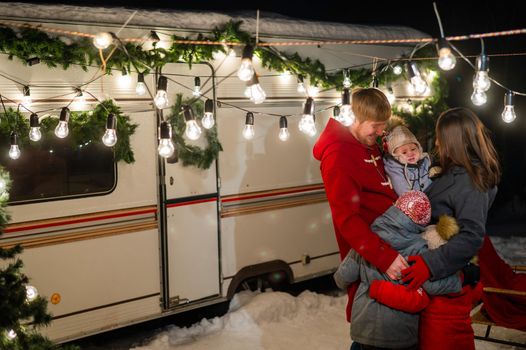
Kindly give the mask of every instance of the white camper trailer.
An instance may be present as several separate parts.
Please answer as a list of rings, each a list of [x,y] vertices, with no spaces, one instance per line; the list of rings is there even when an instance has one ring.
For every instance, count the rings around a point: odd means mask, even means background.
[[[134,84],[122,85],[116,72],[85,87],[96,97],[112,97],[138,127],[131,140],[136,162],[111,164],[93,146],[75,172],[48,149],[46,154],[29,160],[18,159],[19,170],[12,174],[14,184],[28,189],[20,200],[13,199],[8,208],[12,221],[0,238],[1,247],[21,243],[25,248],[22,259],[31,282],[49,301],[48,308],[54,316],[52,324],[45,332],[52,340],[65,341],[227,300],[247,279],[275,274],[291,283],[330,273],[339,264],[339,256],[318,163],[311,154],[316,137],[309,138],[297,130],[298,119],[289,118],[290,139],[284,143],[278,139],[279,117],[255,115],[255,138],[248,141],[241,136],[246,112],[228,105],[273,115],[299,114],[306,96],[297,92],[297,79],[256,68],[268,97],[263,104],[255,105],[244,97],[244,84],[234,75],[225,79],[239,66],[239,57],[218,57],[214,62],[193,64],[191,68],[185,63],[170,63],[162,70],[181,84],[169,83],[168,94],[172,102],[176,93],[191,94],[183,86],[192,87],[194,77],[201,76],[210,98],[227,103],[215,104],[219,139],[223,147],[216,162],[207,171],[167,162],[157,154],[157,118],[150,98],[137,97]],[[1,3],[0,20],[87,33],[118,30],[121,37],[141,37],[153,30],[181,35],[209,31],[231,19],[244,20],[244,30],[255,32],[255,15],[242,17],[211,13],[138,11],[124,28],[119,30],[134,10],[11,3]],[[423,33],[403,27],[376,27],[314,22],[262,15],[259,25],[259,39],[264,41],[350,39],[422,37]],[[86,83],[99,68],[89,68],[87,72],[78,67],[50,69],[43,64],[28,66],[0,56],[2,74],[31,84],[32,103],[41,109],[62,107],[70,99],[58,96],[71,93],[71,87]],[[373,57],[396,57],[412,47],[391,45],[324,45],[287,47],[283,50],[320,60],[328,70],[370,63]],[[15,100],[21,98],[20,86],[1,76],[0,93]],[[339,93],[332,89],[316,96],[317,108],[338,104]],[[332,112],[328,110],[316,115],[318,136]],[[52,172],[39,174],[39,162],[53,162]],[[151,90],[155,90],[154,77],[148,76],[145,81]],[[93,108],[97,100],[87,97],[87,108]],[[48,190],[59,183],[61,190]]]

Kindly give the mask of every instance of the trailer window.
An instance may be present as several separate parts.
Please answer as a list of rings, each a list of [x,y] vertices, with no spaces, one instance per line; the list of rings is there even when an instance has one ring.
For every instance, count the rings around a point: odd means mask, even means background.
[[[12,186],[10,192],[10,203],[40,200],[59,199],[66,197],[76,197],[107,193],[114,189],[116,178],[116,171],[113,150],[97,142],[93,142],[86,145],[74,145],[69,141],[55,138],[42,142],[37,146],[28,146],[23,149],[20,158],[16,160],[10,159],[6,154],[2,155],[1,164],[10,174],[12,181]]]

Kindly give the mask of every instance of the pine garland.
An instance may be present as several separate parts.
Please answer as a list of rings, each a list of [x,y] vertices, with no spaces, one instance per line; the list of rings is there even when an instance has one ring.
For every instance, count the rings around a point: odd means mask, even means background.
[[[83,38],[67,44],[57,37],[53,37],[39,30],[26,28],[17,31],[0,26],[0,52],[6,53],[10,59],[15,57],[26,63],[31,58],[37,57],[49,67],[53,68],[60,66],[67,70],[72,64],[79,65],[87,71],[87,66],[94,63],[101,64],[98,52],[90,40]],[[113,69],[129,71],[139,70],[146,74],[152,69],[161,68],[168,63],[185,62],[191,67],[193,63],[211,61],[216,52],[226,53],[227,48],[221,45],[172,44],[169,49],[159,48],[154,42],[153,49],[147,50],[137,43],[123,43],[118,41],[113,45],[122,45],[123,49],[115,50],[105,65],[106,73],[111,74]],[[285,53],[271,47],[256,46],[254,53],[261,61],[262,66],[270,70],[280,72],[288,71],[309,80],[311,85],[326,88],[341,87],[344,77],[342,69],[328,73],[323,65],[318,59],[303,58],[297,53]],[[208,147],[204,150],[194,146],[186,145],[183,137],[184,123],[181,118],[173,120],[174,141],[180,146],[179,153],[184,165],[194,165],[201,168],[209,167],[221,149],[221,145],[217,141],[217,129],[206,132]],[[395,113],[403,117],[410,126],[426,129],[425,136],[429,137],[430,124],[434,124],[434,118],[445,108],[444,95],[441,90],[445,87],[445,81],[440,76],[433,85],[435,95],[415,105],[416,113],[410,113],[399,108],[394,108]],[[249,33],[241,30],[242,21],[230,21],[216,28],[208,35],[197,34],[192,37],[171,36],[173,40],[192,39],[216,42],[237,42],[245,44],[254,44],[253,36]],[[133,163],[133,153],[129,147],[129,137],[135,128],[127,126],[119,132],[119,141],[115,148],[116,158]],[[363,87],[370,86],[372,81],[372,71],[364,68],[346,71],[354,87]],[[380,63],[375,72],[380,84],[385,86],[399,78],[388,68],[387,63]],[[92,125],[85,119],[94,118],[101,115],[99,110],[94,116],[81,115],[77,119],[86,125]],[[421,67],[433,67],[437,72],[436,61],[419,61]],[[99,130],[103,122],[100,118],[87,131]],[[82,132],[75,128],[81,135],[91,134],[93,141],[99,137],[93,132]],[[425,55],[426,50],[421,50],[415,57]],[[176,104],[175,113],[180,113]]]
[[[217,135],[217,126],[215,125],[209,130],[202,128],[207,142],[207,147],[204,149],[194,145],[187,145],[184,137],[184,133],[186,126],[185,121],[181,112],[181,107],[186,104],[191,105],[198,119],[201,119],[203,114],[203,102],[199,100],[187,99],[183,99],[183,94],[177,94],[175,103],[172,109],[172,113],[168,119],[172,127],[173,135],[173,139],[175,143],[178,154],[178,158],[182,160],[183,166],[193,165],[201,169],[208,169],[217,158],[220,151],[223,150]]]
[[[113,113],[117,119],[117,132],[118,138],[117,143],[114,147],[115,162],[122,161],[132,164],[135,160],[133,151],[130,142],[130,138],[135,132],[137,125],[130,122],[129,116],[123,115],[120,108],[111,100],[106,100],[96,106],[94,111],[72,112],[70,117],[69,124],[70,133],[67,139],[72,148],[91,142],[97,142],[101,143],[101,138],[105,131],[106,120],[109,113]],[[22,150],[27,147],[43,147],[43,142],[36,143],[29,140],[29,120],[19,111],[9,108],[6,113],[0,113],[0,147],[9,149],[10,135],[14,129],[18,133],[19,139],[19,146]],[[58,123],[58,118],[54,118],[48,117],[41,120],[41,130],[43,139],[50,139],[55,138],[54,131]]]

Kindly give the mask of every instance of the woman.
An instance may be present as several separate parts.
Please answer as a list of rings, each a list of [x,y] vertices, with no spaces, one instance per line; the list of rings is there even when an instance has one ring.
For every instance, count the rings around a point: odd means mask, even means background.
[[[432,204],[432,217],[435,222],[440,215],[445,214],[456,218],[461,231],[445,244],[439,248],[408,259],[413,265],[402,272],[404,282],[409,282],[410,288],[418,288],[426,279],[435,280],[451,275],[464,268],[481,247],[484,240],[487,213],[495,197],[501,174],[497,153],[488,135],[487,129],[473,112],[465,108],[454,108],[444,112],[439,116],[436,127],[436,143],[439,161],[442,171],[426,191]],[[474,298],[473,290],[468,285],[457,297],[443,296],[432,297],[429,305],[421,315],[421,325],[419,337],[421,349],[474,349],[474,337],[469,318],[469,312]]]

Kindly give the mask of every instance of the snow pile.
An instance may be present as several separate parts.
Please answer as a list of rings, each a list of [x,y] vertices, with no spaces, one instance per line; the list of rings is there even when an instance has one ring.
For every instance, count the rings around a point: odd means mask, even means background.
[[[224,317],[217,317],[211,320],[204,319],[199,323],[187,328],[181,328],[173,326],[158,335],[149,345],[133,348],[137,350],[193,349],[244,350],[248,347],[255,350],[290,349],[349,349],[350,344],[349,333],[349,327],[344,315],[346,296],[334,297],[318,294],[306,291],[296,297],[280,292],[261,293],[243,292],[236,295],[231,302],[229,311]]]
[[[499,236],[492,236],[491,240],[500,256],[507,262],[512,265],[526,265],[526,237],[514,236],[507,236],[503,237]]]

